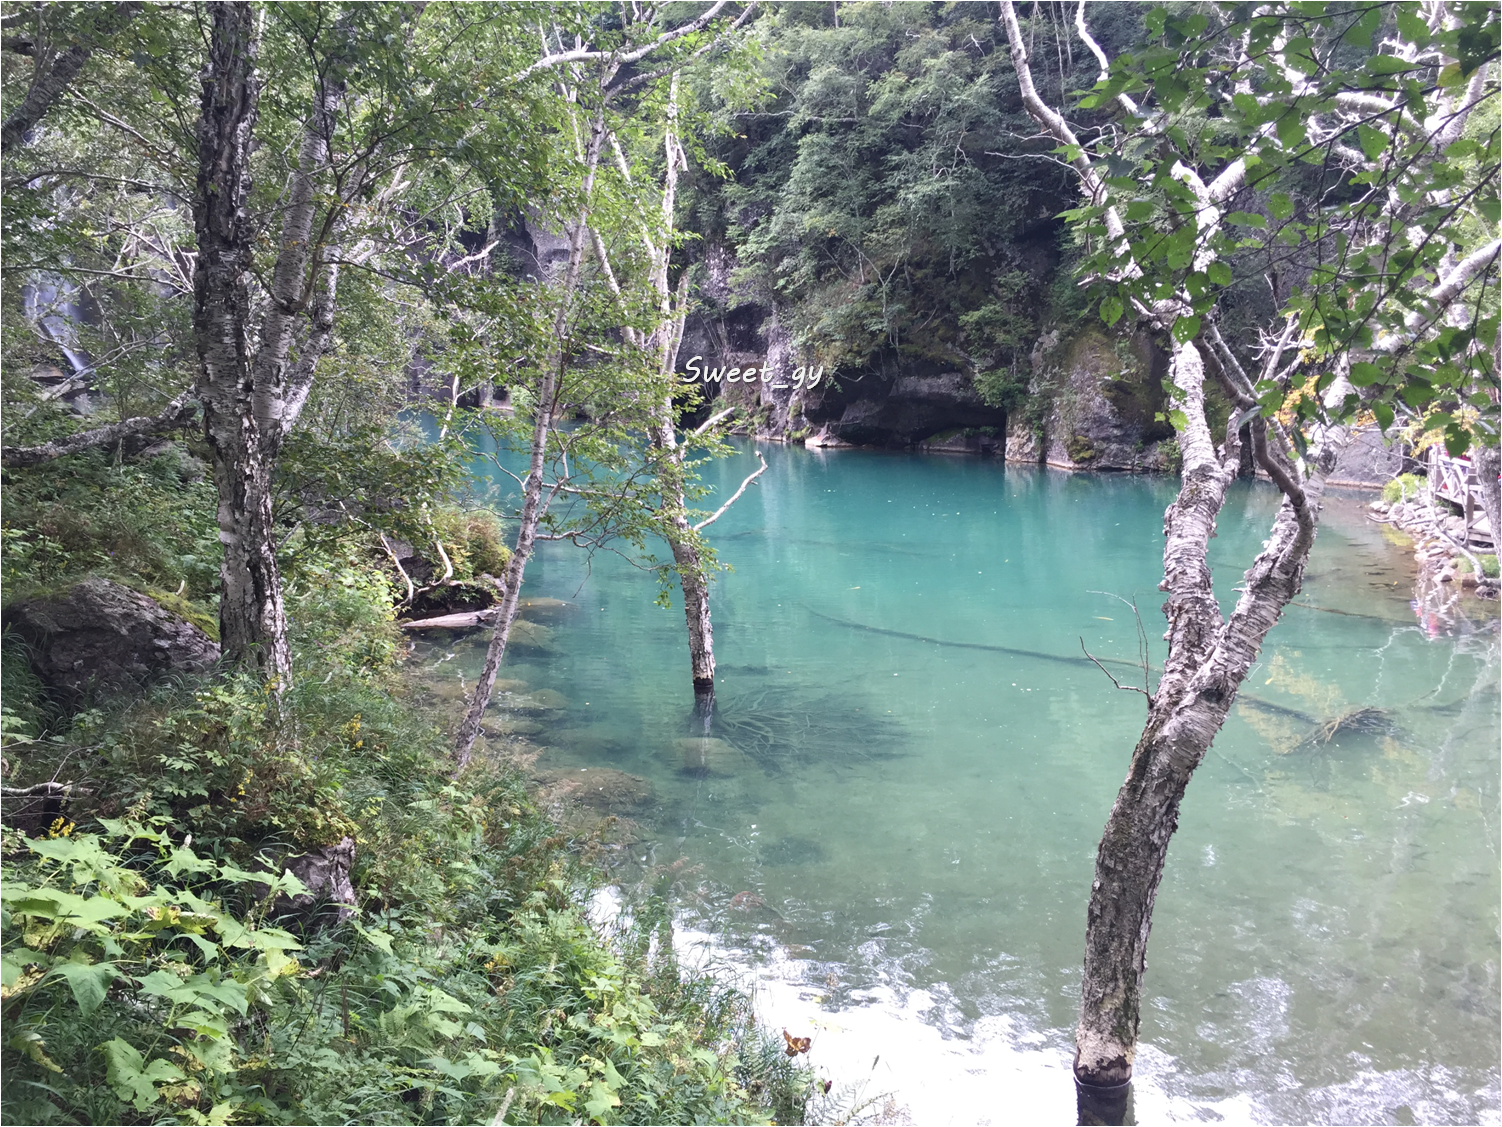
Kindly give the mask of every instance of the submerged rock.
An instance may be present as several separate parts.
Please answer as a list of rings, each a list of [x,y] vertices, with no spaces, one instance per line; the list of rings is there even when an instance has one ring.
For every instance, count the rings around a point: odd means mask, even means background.
[[[37,676],[68,705],[81,704],[92,692],[115,692],[144,685],[151,680],[172,673],[203,673],[219,661],[220,646],[202,629],[142,593],[101,577],[91,577],[59,592],[18,601],[4,610],[4,625],[26,641]]]
[[[511,711],[534,712],[559,711],[568,709],[570,702],[564,695],[553,690],[540,689],[526,694],[503,694],[492,698],[492,707]]]
[[[541,791],[544,801],[550,803],[571,802],[605,815],[618,815],[636,810],[653,801],[654,791],[650,782],[638,776],[611,768],[591,767],[551,769],[537,772],[533,776]]]
[[[546,617],[555,616],[575,608],[576,604],[570,603],[559,599],[547,597],[527,598],[519,600],[520,612],[534,616]]]
[[[487,736],[521,736],[534,735],[543,731],[546,726],[535,720],[516,718],[507,718],[486,723],[483,728]]]
[[[625,748],[616,731],[604,726],[591,727],[567,728],[553,732],[550,737],[554,742],[591,756],[620,754]]]
[[[712,737],[690,737],[672,741],[671,753],[682,773],[693,776],[702,776],[733,773],[742,767],[746,755],[726,740]]]
[[[513,624],[508,637],[508,646],[523,648],[546,649],[553,645],[553,632],[550,628],[518,618]]]

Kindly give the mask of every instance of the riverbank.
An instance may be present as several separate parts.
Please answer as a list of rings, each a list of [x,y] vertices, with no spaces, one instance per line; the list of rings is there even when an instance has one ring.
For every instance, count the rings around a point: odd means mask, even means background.
[[[808,1079],[754,1023],[745,997],[703,975],[684,972],[654,934],[653,900],[642,898],[635,928],[602,938],[585,920],[605,845],[595,827],[561,825],[519,765],[492,752],[453,772],[447,710],[413,677],[375,537],[307,545],[284,566],[294,672],[281,687],[218,671],[212,571],[199,561],[214,543],[213,489],[182,473],[186,458],[173,449],[158,459],[120,463],[92,454],[52,462],[43,472],[7,471],[3,728],[5,906],[1,1117],[6,1122],[408,1122],[764,1122],[797,1118]],[[484,538],[455,536],[473,562]]]
[[[1421,585],[1448,585],[1453,592],[1469,592],[1481,599],[1495,600],[1498,596],[1498,557],[1492,544],[1473,547],[1469,544],[1468,529],[1463,518],[1443,508],[1423,491],[1414,496],[1399,496],[1390,501],[1383,499],[1369,503],[1370,519],[1396,529],[1408,539],[1419,571]]]

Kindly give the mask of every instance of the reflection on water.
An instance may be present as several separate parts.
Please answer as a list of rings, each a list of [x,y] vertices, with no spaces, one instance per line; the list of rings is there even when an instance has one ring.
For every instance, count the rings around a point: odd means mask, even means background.
[[[1082,644],[1124,683],[1141,674],[1134,596],[1159,664],[1161,517],[1173,484],[1149,479],[1073,476],[967,460],[771,449],[771,470],[713,529],[727,572],[714,589],[720,696],[708,726],[694,714],[681,612],[657,609],[651,579],[618,560],[550,546],[532,566],[526,595],[559,600],[527,613],[551,631],[509,656],[501,675],[516,682],[489,726],[496,740],[540,751],[537,766],[582,795],[580,769],[602,772],[595,809],[624,815],[620,878],[672,881],[684,949],[751,984],[771,1026],[814,1036],[813,1060],[847,1104],[867,1099],[866,1118],[909,1112],[916,1122],[1074,1121],[1068,1066],[1094,846],[1142,722],[1141,697],[1119,692],[1081,653]],[[1138,1121],[1474,1122],[1499,1120],[1498,644],[1495,609],[1470,600],[1445,612],[1467,632],[1430,631],[1407,604],[1415,592],[1407,562],[1349,502],[1331,498],[1300,604],[1288,609],[1188,795],[1155,912],[1134,1103]],[[1223,603],[1263,539],[1275,498],[1262,488],[1243,488],[1230,499],[1211,558]],[[450,682],[479,668],[482,638],[434,647],[435,677]],[[744,474],[735,462],[709,469],[733,489]]]

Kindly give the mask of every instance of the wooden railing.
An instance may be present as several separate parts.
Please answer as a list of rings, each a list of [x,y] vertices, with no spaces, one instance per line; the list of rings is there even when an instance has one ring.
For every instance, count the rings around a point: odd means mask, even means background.
[[[1433,494],[1460,507],[1464,517],[1468,538],[1475,535],[1495,545],[1495,531],[1488,527],[1481,498],[1481,482],[1472,461],[1467,457],[1451,457],[1438,447],[1428,449],[1428,481]]]

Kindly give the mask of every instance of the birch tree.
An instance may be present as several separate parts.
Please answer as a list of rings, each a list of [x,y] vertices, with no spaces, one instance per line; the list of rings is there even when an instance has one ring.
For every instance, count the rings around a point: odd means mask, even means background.
[[[732,412],[718,411],[680,442],[677,431],[678,409],[675,405],[677,359],[688,309],[688,275],[682,274],[676,290],[670,285],[670,266],[675,232],[678,174],[687,169],[687,157],[679,135],[679,73],[674,71],[669,89],[663,140],[663,174],[656,232],[644,222],[639,235],[648,263],[648,283],[658,313],[657,325],[645,335],[627,326],[624,331],[627,340],[641,350],[665,385],[653,407],[650,442],[657,454],[658,514],[661,533],[670,545],[684,603],[692,684],[698,713],[706,720],[712,715],[716,667],[709,590],[715,562],[699,533],[719,519],[768,467],[758,451],[759,465],[719,509],[695,523],[690,517],[687,456],[692,442],[703,442]],[[618,295],[622,293],[607,247],[597,231],[592,231],[596,255],[610,288]],[[628,184],[633,176],[621,144],[612,137],[617,166]]]
[[[1114,110],[1115,123],[1095,147],[1036,92],[1018,14],[1008,1],[1001,10],[1025,108],[1079,175],[1084,205],[1067,213],[1094,252],[1087,266],[1102,291],[1101,316],[1111,324],[1130,311],[1167,335],[1183,470],[1181,491],[1165,513],[1164,578],[1167,654],[1157,685],[1144,686],[1148,715],[1099,845],[1090,899],[1074,1075],[1085,1090],[1122,1089],[1132,1078],[1152,909],[1188,782],[1221,727],[1268,633],[1298,591],[1316,533],[1320,494],[1347,425],[1364,417],[1389,427],[1398,411],[1425,412],[1426,426],[1442,429],[1452,451],[1496,442],[1497,129],[1472,138],[1465,129],[1473,109],[1495,95],[1496,13],[1444,5],[1373,5],[1347,11],[1306,4],[1195,10],[1177,20],[1158,8],[1146,20],[1156,39],[1142,54],[1112,63],[1090,36],[1083,1],[1078,8],[1078,34],[1101,61],[1102,78],[1081,108]],[[1242,426],[1247,426],[1257,464],[1283,495],[1263,548],[1245,571],[1232,612],[1224,616],[1212,586],[1206,550],[1239,459]],[[1220,297],[1249,272],[1267,273],[1274,310],[1253,340],[1227,341],[1218,328]],[[1216,381],[1235,408],[1218,443],[1205,415],[1206,375]],[[1224,123],[1219,134],[1203,125],[1209,109]]]
[[[518,481],[521,497],[515,544],[501,586],[501,599],[482,669],[455,738],[455,757],[461,768],[471,756],[515,620],[525,570],[539,540],[563,540],[594,546],[619,535],[640,542],[648,528],[666,534],[677,556],[680,543],[698,566],[680,565],[680,574],[703,576],[706,568],[686,533],[680,457],[672,454],[672,359],[682,324],[666,291],[668,242],[664,241],[651,266],[658,303],[641,308],[637,318],[609,321],[625,292],[611,267],[601,224],[635,225],[627,212],[636,200],[603,201],[602,162],[614,156],[613,117],[620,105],[714,48],[724,33],[740,27],[753,9],[748,4],[716,25],[727,4],[719,0],[685,23],[663,28],[657,10],[641,11],[618,32],[593,39],[599,29],[579,25],[569,35],[561,21],[539,28],[543,57],[521,74],[553,73],[564,112],[563,147],[577,177],[549,203],[543,220],[565,235],[568,249],[555,277],[539,281],[521,319],[535,326],[528,339],[533,353],[504,381],[488,370],[471,382],[509,383],[527,433],[528,467]],[[616,353],[596,340],[603,335],[597,294],[609,295],[605,323],[624,338],[625,348]],[[690,629],[701,623],[707,643],[709,685],[714,672],[706,596],[690,616]],[[657,457],[630,459],[631,433],[647,434]],[[497,313],[517,306],[494,291],[482,302]],[[584,415],[585,425],[565,433],[557,424],[575,413]],[[659,512],[646,495],[660,474]],[[553,509],[560,498],[574,506],[560,521]],[[587,272],[589,252],[597,252],[597,271]],[[495,360],[480,347],[480,368]]]

